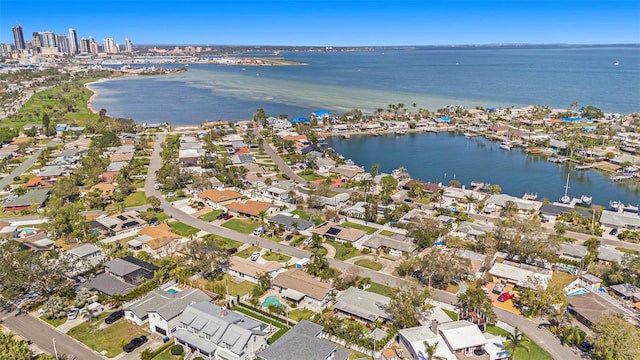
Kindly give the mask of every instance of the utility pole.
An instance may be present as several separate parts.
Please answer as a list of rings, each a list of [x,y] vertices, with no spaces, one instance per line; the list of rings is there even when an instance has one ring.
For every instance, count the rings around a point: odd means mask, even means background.
[[[54,352],[56,360],[60,360],[59,359],[56,347],[55,340],[56,339],[52,339],[53,342]]]

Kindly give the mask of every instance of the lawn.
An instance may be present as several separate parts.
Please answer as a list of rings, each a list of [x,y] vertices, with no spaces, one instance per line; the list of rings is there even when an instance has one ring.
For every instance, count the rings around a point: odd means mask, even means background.
[[[298,322],[302,320],[309,320],[315,313],[312,311],[308,309],[295,309],[289,311],[289,318],[293,320]]]
[[[375,228],[347,221],[342,224],[342,226],[356,229],[364,231],[369,235],[370,235],[377,231],[377,229]]]
[[[515,354],[515,358],[519,360],[554,360],[551,356],[539,346],[532,341],[525,335],[524,338],[526,342],[525,344],[529,347],[529,352],[524,351],[526,350],[520,349],[516,350]],[[488,324],[487,327],[487,332],[494,335],[501,335],[505,336],[509,333],[507,331],[496,326]]]
[[[154,357],[153,358],[152,360],[177,360],[181,358],[181,356],[175,356],[171,354],[171,347],[169,347],[162,352]]]
[[[233,310],[242,313],[262,322],[279,328],[280,330],[278,331],[272,336],[268,339],[269,343],[272,343],[286,333],[290,329],[286,325],[278,321],[264,315],[255,312],[242,306],[236,306],[231,309]]]
[[[458,314],[454,311],[449,310],[445,309],[442,309],[453,321],[457,321],[458,319]]]
[[[380,235],[385,236],[391,237],[398,234],[398,233],[387,230],[384,230],[380,232]]]
[[[110,313],[104,312],[90,322],[85,322],[71,329],[67,334],[83,343],[98,352],[106,351],[106,356],[110,358],[114,357],[122,352],[122,347],[133,338],[143,335],[148,335],[149,333],[141,328],[125,320],[118,321],[110,325],[103,329],[99,329],[99,327]]]
[[[44,315],[40,317],[40,319],[46,322],[54,327],[57,327],[65,323],[67,319],[66,317],[61,318],[57,319],[48,319],[46,315]]]
[[[240,247],[243,243],[238,241],[226,238],[218,235],[212,234],[208,234],[203,237],[203,239],[212,240],[216,242],[221,248],[226,250]]]
[[[222,224],[222,228],[223,227],[239,232],[246,234],[252,234],[254,230],[260,226],[260,223],[256,222],[250,222],[246,220],[232,219]]]
[[[381,270],[383,266],[381,263],[373,260],[367,259],[362,259],[355,261],[356,265],[371,269],[377,271]]]
[[[392,288],[375,282],[371,282],[370,287],[366,289],[366,291],[378,294],[385,296],[390,297],[394,296],[395,292],[396,291]]]
[[[339,260],[346,260],[356,256],[360,255],[360,251],[354,247],[346,247],[343,243],[332,241],[327,241],[327,243],[331,245],[336,249],[336,253],[335,258]]]
[[[300,177],[308,181],[312,181],[326,179],[326,178],[317,174],[313,173],[309,174],[304,172],[302,172],[298,174]]]
[[[262,258],[268,261],[287,262],[291,260],[291,256],[285,255],[277,252],[269,251],[262,255]]]
[[[135,207],[145,205],[146,201],[146,196],[144,192],[140,191],[139,192],[135,192],[126,197],[124,201],[124,206],[127,207]]]
[[[302,219],[310,221],[313,221],[315,225],[320,225],[323,221],[320,216],[313,216],[306,212],[302,210],[297,209],[291,212],[293,215],[297,215]]]
[[[173,232],[181,236],[185,237],[189,237],[198,233],[199,231],[198,229],[189,225],[185,224],[181,222],[173,222],[169,224],[169,225],[172,231]]]
[[[235,256],[237,256],[243,258],[249,258],[253,252],[257,252],[261,250],[261,248],[253,246],[250,247],[245,249],[235,254]]]
[[[218,210],[214,210],[207,213],[198,217],[200,220],[208,222],[215,220],[216,220],[217,216],[223,213],[225,211],[220,209]]]
[[[570,284],[572,282],[577,278],[576,276],[562,271],[553,271],[552,278],[550,284],[550,286],[554,286],[557,288],[563,288]]]

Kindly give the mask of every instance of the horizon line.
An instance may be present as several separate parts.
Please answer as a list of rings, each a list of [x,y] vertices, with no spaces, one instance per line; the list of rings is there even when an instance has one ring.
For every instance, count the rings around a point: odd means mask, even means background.
[[[172,43],[142,43],[134,46],[207,46],[230,47],[288,47],[293,48],[300,47],[323,48],[385,48],[392,47],[495,47],[518,46],[640,46],[640,43],[494,43],[472,44],[425,44],[419,45],[415,44],[377,45],[296,45],[274,44],[267,45],[265,44],[216,44]]]

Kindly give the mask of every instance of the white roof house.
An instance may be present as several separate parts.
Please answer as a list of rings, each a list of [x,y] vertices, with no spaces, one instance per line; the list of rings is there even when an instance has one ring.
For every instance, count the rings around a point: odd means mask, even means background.
[[[489,273],[492,275],[515,285],[534,289],[538,289],[538,287],[546,288],[551,280],[552,274],[552,270],[525,264],[520,264],[507,261],[503,261],[502,263],[496,262],[490,270]]]
[[[456,356],[448,348],[443,338],[439,335],[437,335],[429,329],[429,326],[421,326],[397,330],[401,344],[409,351],[412,359],[426,359],[424,341],[427,341],[431,345],[438,343],[434,356],[449,360],[457,360]]]

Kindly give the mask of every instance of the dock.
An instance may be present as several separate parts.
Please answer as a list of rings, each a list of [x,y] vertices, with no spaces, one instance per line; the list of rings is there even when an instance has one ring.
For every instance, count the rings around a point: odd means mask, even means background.
[[[593,168],[593,165],[589,164],[587,165],[579,165],[574,168],[577,170],[585,170]]]
[[[613,182],[622,181],[632,179],[633,176],[629,175],[618,175],[610,177],[610,180]]]
[[[549,162],[559,164],[563,163],[569,160],[567,158],[555,157],[550,157],[548,160]]]

